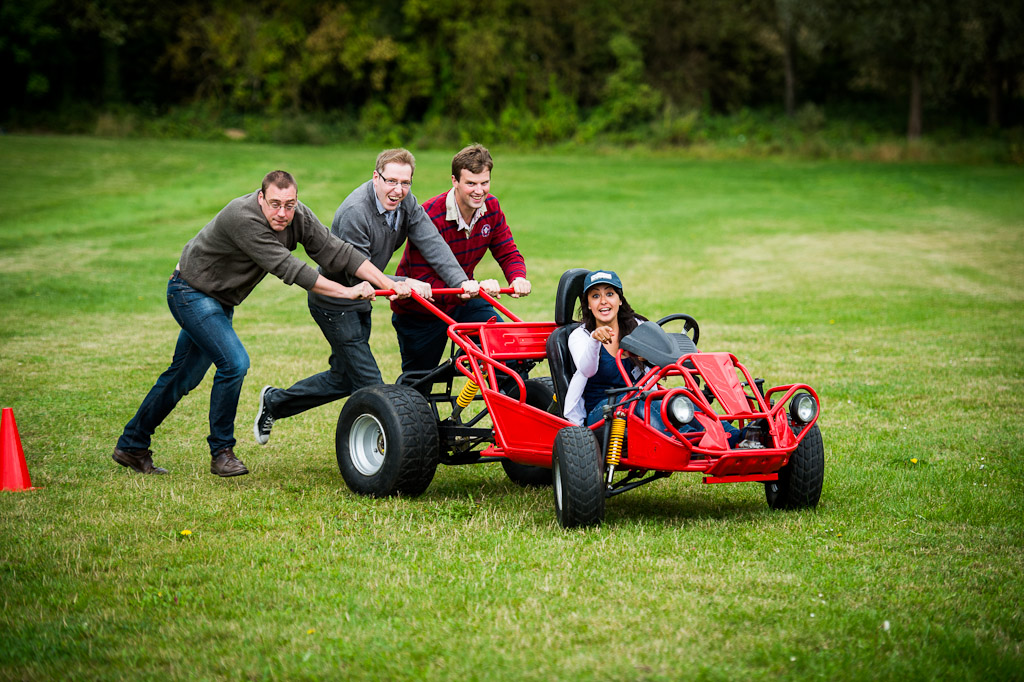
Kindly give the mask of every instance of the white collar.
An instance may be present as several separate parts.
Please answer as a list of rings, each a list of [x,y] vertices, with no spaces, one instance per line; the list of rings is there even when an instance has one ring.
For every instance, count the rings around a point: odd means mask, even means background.
[[[460,211],[455,196],[455,189],[454,187],[447,193],[445,202],[446,208],[446,220],[456,222],[456,226],[458,230],[465,231],[467,237],[471,235],[473,228],[480,218],[484,214],[485,204],[476,210],[470,222],[467,224]]]

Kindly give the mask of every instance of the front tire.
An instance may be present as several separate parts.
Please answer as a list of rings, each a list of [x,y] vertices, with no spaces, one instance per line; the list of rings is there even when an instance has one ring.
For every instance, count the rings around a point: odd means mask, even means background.
[[[823,440],[817,423],[810,430],[791,455],[787,464],[778,471],[778,481],[765,482],[766,500],[771,509],[793,509],[812,508],[817,506],[822,492],[824,476],[824,457]]]
[[[551,470],[543,467],[522,464],[505,459],[501,463],[506,474],[513,483],[523,487],[544,487],[552,484]],[[543,411],[548,410],[555,396],[553,382],[550,377],[542,377],[535,379],[529,379],[524,382],[526,390],[526,404]],[[510,397],[518,397],[517,389],[514,396],[510,391]]]
[[[336,432],[336,451],[339,470],[349,489],[358,494],[376,497],[384,497],[396,495],[415,496],[422,494],[432,481],[438,462],[438,443],[437,426],[428,403],[418,391],[405,386],[384,384],[361,389],[349,397],[339,417]]]
[[[558,522],[564,528],[588,527],[600,524],[604,517],[605,505],[605,490],[600,448],[592,431],[584,427],[573,426],[559,430],[554,441],[552,461],[552,473],[555,509]]]

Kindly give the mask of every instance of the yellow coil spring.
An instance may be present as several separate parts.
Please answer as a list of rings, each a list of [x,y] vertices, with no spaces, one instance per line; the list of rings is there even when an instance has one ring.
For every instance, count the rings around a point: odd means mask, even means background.
[[[475,381],[469,380],[465,385],[458,396],[456,402],[460,409],[463,409],[471,403],[479,388]]]
[[[622,447],[626,425],[626,418],[617,416],[612,421],[609,439],[607,457],[607,465],[616,466],[620,463],[622,451]]]

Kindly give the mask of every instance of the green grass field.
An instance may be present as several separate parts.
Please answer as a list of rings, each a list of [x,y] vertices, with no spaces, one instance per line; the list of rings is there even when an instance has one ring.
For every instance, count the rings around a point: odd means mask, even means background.
[[[766,679],[1021,679],[1024,668],[1024,399],[1024,172],[1010,167],[692,159],[629,152],[584,155],[496,153],[493,183],[529,265],[534,295],[509,305],[524,319],[550,320],[556,279],[568,267],[614,268],[633,306],[650,317],[685,311],[700,320],[704,350],[729,350],[771,384],[805,380],[821,394],[827,467],[824,494],[816,511],[772,512],[760,484],[703,485],[697,476],[678,475],[609,501],[601,528],[566,533],[555,522],[550,490],[525,490],[509,483],[498,465],[442,468],[420,499],[365,499],[348,492],[337,470],[333,438],[340,402],[278,423],[268,446],[255,446],[250,429],[261,385],[285,385],[326,367],[328,347],[306,309],[304,291],[269,278],[236,312],[236,327],[252,358],[235,429],[250,476],[223,480],[208,474],[206,414],[211,376],[179,405],[154,438],[155,459],[171,476],[132,476],[109,458],[120,431],[169,359],[177,329],[164,304],[164,286],[182,247],[228,200],[255,189],[266,171],[282,166],[297,175],[300,197],[328,222],[342,197],[370,176],[376,149],[284,147],[0,136],[0,161],[9,171],[0,227],[0,405],[14,409],[35,491],[0,493],[0,679],[713,680]],[[419,154],[414,192],[422,200],[448,188],[450,152]],[[399,374],[398,352],[386,304],[375,305],[373,348],[387,380]],[[491,261],[477,276],[498,274]]]

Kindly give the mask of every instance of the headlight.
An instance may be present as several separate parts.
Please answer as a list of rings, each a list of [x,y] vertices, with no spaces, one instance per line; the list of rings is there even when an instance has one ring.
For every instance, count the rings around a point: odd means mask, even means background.
[[[667,413],[673,423],[677,428],[682,425],[687,424],[693,420],[695,411],[694,405],[690,399],[683,395],[676,395],[670,399],[667,408]]]
[[[799,393],[794,397],[790,403],[789,411],[791,418],[795,421],[806,424],[812,421],[817,414],[818,407],[814,398],[809,393]]]

